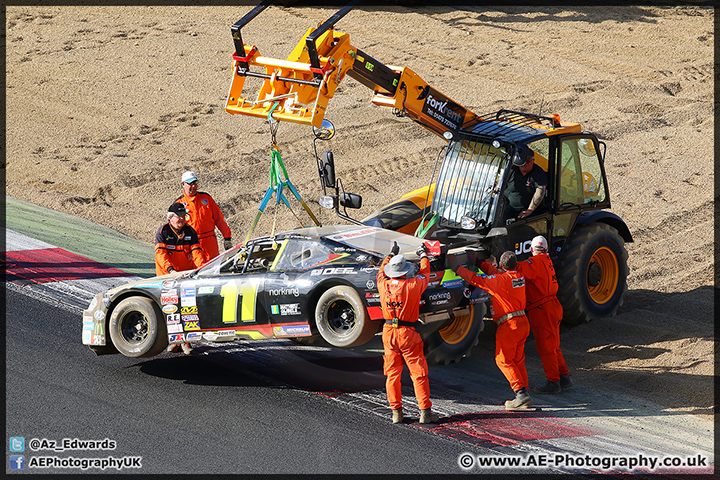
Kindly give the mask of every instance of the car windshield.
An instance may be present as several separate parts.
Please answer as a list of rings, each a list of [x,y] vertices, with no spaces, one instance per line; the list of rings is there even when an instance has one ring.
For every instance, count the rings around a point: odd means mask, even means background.
[[[360,227],[356,229],[350,229],[333,234],[327,235],[326,238],[358,249],[376,254],[381,257],[386,256],[391,251],[394,242],[397,242],[401,253],[409,257],[416,254],[415,253],[424,240],[420,238],[384,229],[371,227]]]
[[[495,214],[496,202],[493,201],[497,196],[507,162],[507,153],[503,147],[497,148],[476,138],[469,136],[465,138],[460,137],[449,145],[440,170],[431,209],[439,214],[439,225],[460,228],[462,216],[466,216],[475,220],[478,226],[488,225]]]

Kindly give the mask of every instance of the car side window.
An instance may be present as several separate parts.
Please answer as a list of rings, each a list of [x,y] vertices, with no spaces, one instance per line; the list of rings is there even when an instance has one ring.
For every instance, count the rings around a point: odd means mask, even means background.
[[[289,239],[275,267],[275,270],[296,270],[308,268],[326,261],[330,258],[331,253],[330,249],[321,243],[302,240],[297,240]]]
[[[563,140],[561,145],[560,174],[559,178],[560,186],[559,195],[560,207],[588,203],[592,201],[605,201],[605,190],[599,156],[592,138],[584,138],[576,137]]]

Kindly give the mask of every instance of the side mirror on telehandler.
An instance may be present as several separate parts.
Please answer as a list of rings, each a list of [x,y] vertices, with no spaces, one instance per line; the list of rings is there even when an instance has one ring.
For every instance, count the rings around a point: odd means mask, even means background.
[[[322,180],[325,187],[330,188],[335,188],[336,184],[336,180],[334,166],[334,159],[332,151],[324,151],[320,164],[320,170],[319,174]]]

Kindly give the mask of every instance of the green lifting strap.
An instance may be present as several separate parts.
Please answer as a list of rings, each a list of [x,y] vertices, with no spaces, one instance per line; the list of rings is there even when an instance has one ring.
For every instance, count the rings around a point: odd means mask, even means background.
[[[307,205],[303,200],[295,187],[290,180],[279,150],[277,147],[273,133],[273,138],[271,150],[270,181],[270,185],[266,191],[250,229],[243,243],[247,243],[255,229],[261,216],[268,204],[273,194],[276,194],[276,211],[281,201],[288,207],[293,214],[297,218],[288,201],[283,191],[284,187],[288,187],[295,197],[301,204],[316,225],[320,227],[320,223]],[[272,113],[278,105],[276,102],[268,114],[268,120],[273,124]],[[303,223],[298,219],[299,223],[304,227]],[[274,232],[274,221],[273,223],[273,234]]]
[[[422,218],[415,232],[414,236],[421,238],[425,238],[429,231],[435,226],[439,219],[439,216],[437,212],[430,212]]]

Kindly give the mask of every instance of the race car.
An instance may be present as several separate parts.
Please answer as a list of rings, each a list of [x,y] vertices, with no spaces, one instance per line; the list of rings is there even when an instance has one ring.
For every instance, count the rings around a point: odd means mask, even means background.
[[[364,344],[382,329],[383,319],[376,279],[380,264],[395,242],[408,260],[419,263],[416,252],[423,242],[420,238],[376,227],[343,225],[305,228],[256,239],[230,249],[196,270],[175,273],[129,283],[96,295],[83,315],[82,342],[99,355],[117,353],[130,357],[150,357],[162,352],[169,344],[234,341],[244,339],[293,338],[298,339],[321,338],[334,347],[351,347]],[[439,258],[431,264],[430,282],[421,299],[419,331],[430,348],[442,348],[443,340],[432,341],[432,336],[453,323],[471,326],[476,340],[483,323],[487,294],[466,284],[450,270],[445,270]]]

